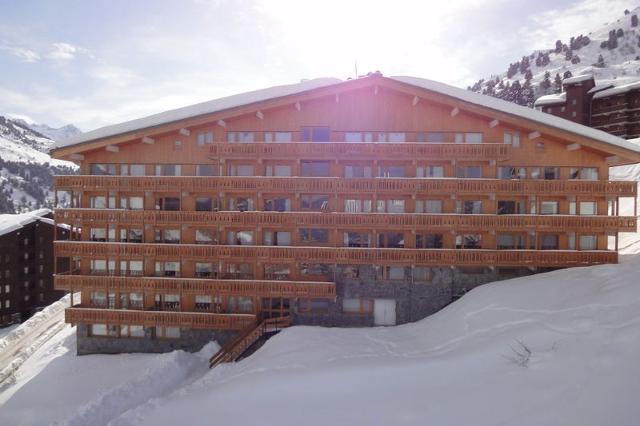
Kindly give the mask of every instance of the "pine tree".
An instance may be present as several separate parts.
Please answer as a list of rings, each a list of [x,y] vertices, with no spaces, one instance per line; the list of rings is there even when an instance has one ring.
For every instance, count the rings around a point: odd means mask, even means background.
[[[624,33],[623,29],[621,28],[619,28],[616,33],[616,37],[623,37]]]
[[[544,75],[544,78],[540,84],[540,87],[542,91],[546,93],[547,91],[551,86],[551,84],[552,84],[550,79],[551,75],[549,71],[546,71]]]
[[[638,18],[635,14],[631,16],[631,26],[633,27],[637,27],[638,25]]]
[[[563,75],[563,79],[571,78],[573,76],[570,70],[567,70]]]
[[[578,55],[574,55],[571,59],[571,63],[573,64],[577,64],[580,63],[580,57]]]
[[[572,58],[573,54],[572,50],[567,50],[565,56],[565,60],[566,60],[570,61]]]
[[[558,72],[554,79],[554,93],[556,93],[557,94],[562,92],[562,79]]]
[[[603,57],[602,54],[599,54],[597,61],[593,66],[600,68],[604,68],[606,65]]]
[[[562,45],[563,45],[561,40],[557,40],[555,44],[555,53],[560,53],[562,50]]]
[[[533,77],[533,75],[530,69],[527,69],[525,73],[525,80],[531,80]]]

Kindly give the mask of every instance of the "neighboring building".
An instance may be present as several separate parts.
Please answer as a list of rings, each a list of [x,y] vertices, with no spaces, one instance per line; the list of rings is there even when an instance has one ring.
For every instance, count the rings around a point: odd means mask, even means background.
[[[176,348],[197,349],[213,337],[222,342],[256,324],[256,318],[289,316],[295,324],[338,326],[390,325],[418,320],[437,311],[468,290],[485,282],[559,268],[617,262],[617,233],[636,231],[636,217],[615,217],[620,197],[636,198],[636,182],[608,181],[608,166],[640,162],[640,148],[620,138],[508,102],[420,78],[371,76],[347,81],[319,79],[232,96],[85,133],[52,151],[53,157],[78,162],[82,175],[55,177],[58,203],[55,220],[82,231],[82,241],[56,242],[56,256],[73,262],[73,272],[55,276],[56,289],[82,292],[81,304],[66,311],[66,321],[78,324],[78,352],[164,351]]]
[[[535,107],[544,112],[578,123],[601,130],[626,139],[634,139],[640,137],[640,82],[636,82],[618,86],[611,84],[596,84],[591,75],[582,75],[576,77],[568,78],[563,81],[564,93],[542,96],[536,100]]]
[[[0,326],[8,325],[26,320],[40,308],[44,307],[62,297],[65,292],[58,290],[54,290],[53,282],[54,262],[53,248],[54,234],[54,225],[52,210],[43,209],[21,214],[0,214]],[[69,230],[58,226],[56,240],[67,240],[69,235]]]

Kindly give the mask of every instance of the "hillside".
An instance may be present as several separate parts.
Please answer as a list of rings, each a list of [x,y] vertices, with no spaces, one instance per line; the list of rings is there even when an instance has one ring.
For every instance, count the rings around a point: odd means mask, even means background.
[[[637,20],[640,15],[640,7],[627,12],[621,12],[620,18],[613,22],[606,23],[598,28],[587,29],[581,34],[577,34],[569,40],[559,40],[547,50],[535,51],[510,64],[503,72],[480,80],[467,89],[490,95],[531,107],[536,98],[543,95],[560,92],[562,78],[592,73],[598,83],[611,83],[617,86],[640,80],[640,25]]]
[[[65,161],[51,159],[48,152],[55,142],[32,127],[39,126],[20,119],[12,119],[0,115],[0,213],[10,213],[28,211],[43,207],[51,207],[53,201],[52,184],[52,175],[57,174],[73,174],[77,168],[75,164]],[[74,132],[67,126],[61,129],[52,129],[47,126],[40,126],[41,129],[50,129],[52,135],[57,131],[61,134],[66,131]]]

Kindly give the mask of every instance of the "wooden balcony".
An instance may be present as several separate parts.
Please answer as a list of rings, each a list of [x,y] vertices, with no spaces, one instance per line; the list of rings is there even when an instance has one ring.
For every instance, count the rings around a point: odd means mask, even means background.
[[[390,229],[467,230],[490,229],[497,231],[538,231],[561,232],[587,230],[598,233],[609,232],[636,232],[637,222],[635,217],[557,215],[486,215],[440,214],[325,213],[309,212],[234,212],[230,211],[216,212],[133,210],[63,209],[56,209],[55,214],[56,221],[80,227],[89,226],[104,226],[117,223],[123,226],[174,226],[183,225],[200,226],[204,225],[258,227],[320,227],[354,229]]]
[[[140,177],[81,175],[64,175],[53,177],[56,190],[93,191],[210,192],[254,193],[262,192],[288,193],[357,194],[378,194],[395,195],[399,194],[424,195],[482,194],[537,195],[560,196],[586,194],[594,196],[612,196],[635,197],[637,192],[637,182],[613,181],[560,180],[525,180],[432,178],[358,178],[350,179],[334,177],[323,178],[319,177],[196,177],[192,176],[172,177],[162,177],[148,176]]]
[[[85,291],[136,292],[144,293],[149,292],[164,293],[175,292],[182,294],[203,295],[211,294],[223,296],[287,297],[292,298],[319,298],[334,299],[336,295],[335,284],[328,282],[244,280],[190,279],[154,277],[93,276],[89,275],[73,275],[59,274],[54,276],[54,286],[56,290],[75,291],[80,290]]]
[[[256,317],[252,314],[223,314],[188,312],[149,311],[129,310],[115,310],[75,307],[65,309],[65,322],[73,324],[117,324],[140,325],[148,327],[163,326],[169,326],[192,329],[239,330],[245,329],[256,322]]]
[[[349,143],[341,142],[319,143],[291,142],[293,143],[229,143],[213,144],[210,148],[210,158],[215,159],[294,159],[304,158],[309,159],[365,160],[386,159],[400,159],[413,160],[419,158],[448,161],[452,159],[467,160],[503,160],[509,157],[511,150],[511,145],[486,143],[478,144],[429,143]]]
[[[296,247],[206,245],[114,243],[63,241],[56,241],[54,245],[56,257],[151,257],[169,259],[181,259],[204,260],[219,259],[227,261],[268,262],[305,262],[353,265],[357,264],[376,265],[461,266],[506,266],[523,267],[527,266],[550,267],[559,267],[582,266],[607,263],[617,263],[618,255],[612,251],[524,250],[512,250],[468,249],[464,250],[446,249],[392,249],[370,248]]]

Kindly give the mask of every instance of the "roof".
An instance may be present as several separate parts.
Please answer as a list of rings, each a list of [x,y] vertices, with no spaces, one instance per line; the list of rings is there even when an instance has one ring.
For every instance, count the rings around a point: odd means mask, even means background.
[[[51,214],[52,210],[44,208],[30,212],[19,214],[0,214],[0,235],[4,235],[22,228],[27,225],[36,221],[41,221],[46,223],[53,224],[53,219],[45,218],[44,216]]]
[[[281,97],[298,94],[319,88],[349,83],[335,78],[319,78],[321,79],[308,80],[295,84],[274,87],[240,94],[193,105],[106,127],[85,133],[58,144],[56,148],[66,147],[148,128],[202,115],[214,113],[240,106]],[[628,150],[640,154],[640,147],[616,136],[558,117],[496,98],[423,78],[407,76],[381,77],[375,75],[367,78],[391,80],[420,88],[468,103],[531,121],[546,126],[569,132],[600,142]]]
[[[600,91],[614,87],[613,83],[608,82],[610,83],[598,83],[592,88],[586,93],[588,94],[593,94]]]
[[[619,86],[614,87],[604,90],[598,92],[594,94],[593,99],[597,99],[616,95],[625,93],[634,90],[640,89],[640,81],[636,81],[631,83]]]
[[[594,79],[593,75],[589,74],[584,74],[586,75],[582,75],[566,78],[562,81],[563,86],[564,85],[568,85],[575,84],[590,80],[594,80]]]
[[[555,104],[566,103],[566,92],[558,94],[551,94],[542,96],[537,99],[534,104],[536,106],[541,106]]]

